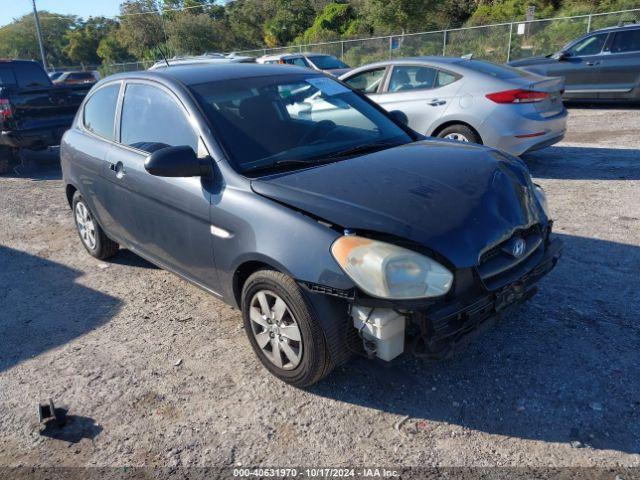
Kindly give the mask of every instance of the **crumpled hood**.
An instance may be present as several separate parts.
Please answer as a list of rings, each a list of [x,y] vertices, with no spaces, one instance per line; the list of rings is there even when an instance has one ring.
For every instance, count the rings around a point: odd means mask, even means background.
[[[389,234],[416,242],[442,255],[459,268],[477,265],[482,250],[509,237],[515,229],[529,226],[538,221],[547,221],[535,198],[527,168],[520,160],[508,157],[492,149],[443,141],[422,141],[338,162],[251,181],[256,193],[301,210],[344,228]]]

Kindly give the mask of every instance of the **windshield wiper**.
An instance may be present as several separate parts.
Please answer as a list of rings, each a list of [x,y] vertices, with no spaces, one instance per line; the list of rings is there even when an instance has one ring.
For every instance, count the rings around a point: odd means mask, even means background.
[[[301,159],[283,159],[269,164],[263,165],[259,165],[245,169],[242,173],[252,173],[257,172],[268,171],[276,169],[279,167],[284,167],[306,165],[314,165],[318,163],[318,161],[309,159],[305,160]]]
[[[378,142],[376,143],[362,144],[339,151],[325,156],[325,158],[338,158],[350,156],[359,154],[363,154],[382,150],[394,147],[403,144],[402,142]]]

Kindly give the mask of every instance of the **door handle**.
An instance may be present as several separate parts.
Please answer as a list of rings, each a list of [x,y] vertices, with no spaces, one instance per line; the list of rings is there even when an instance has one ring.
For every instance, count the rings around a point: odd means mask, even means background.
[[[586,62],[586,65],[589,66],[595,66],[600,64],[602,62],[596,61],[590,61]]]
[[[431,106],[438,106],[446,104],[446,102],[445,100],[433,99],[427,102]]]

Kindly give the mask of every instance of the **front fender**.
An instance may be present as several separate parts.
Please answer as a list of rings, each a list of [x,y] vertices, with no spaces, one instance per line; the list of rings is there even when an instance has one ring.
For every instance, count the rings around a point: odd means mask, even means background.
[[[355,286],[333,258],[330,252],[331,245],[341,234],[337,231],[305,214],[249,191],[231,188],[227,188],[213,199],[211,224],[229,234],[226,238],[214,235],[213,248],[224,300],[235,306],[234,280],[235,274],[243,265],[256,262],[267,265],[284,273],[299,281],[324,285],[343,290],[349,290]]]

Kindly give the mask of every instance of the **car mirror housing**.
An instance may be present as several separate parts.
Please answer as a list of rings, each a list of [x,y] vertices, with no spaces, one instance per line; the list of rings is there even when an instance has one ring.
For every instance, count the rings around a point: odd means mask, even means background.
[[[407,126],[409,122],[407,115],[403,112],[399,110],[396,110],[389,112],[389,116],[395,121],[405,126]]]
[[[151,175],[163,177],[187,177],[208,176],[211,172],[211,168],[210,159],[199,159],[193,149],[189,146],[177,146],[173,147],[167,147],[156,151],[149,155],[145,161],[144,167]]]
[[[569,58],[572,55],[568,52],[564,51],[560,51],[555,54],[555,59],[559,61],[563,61]]]

